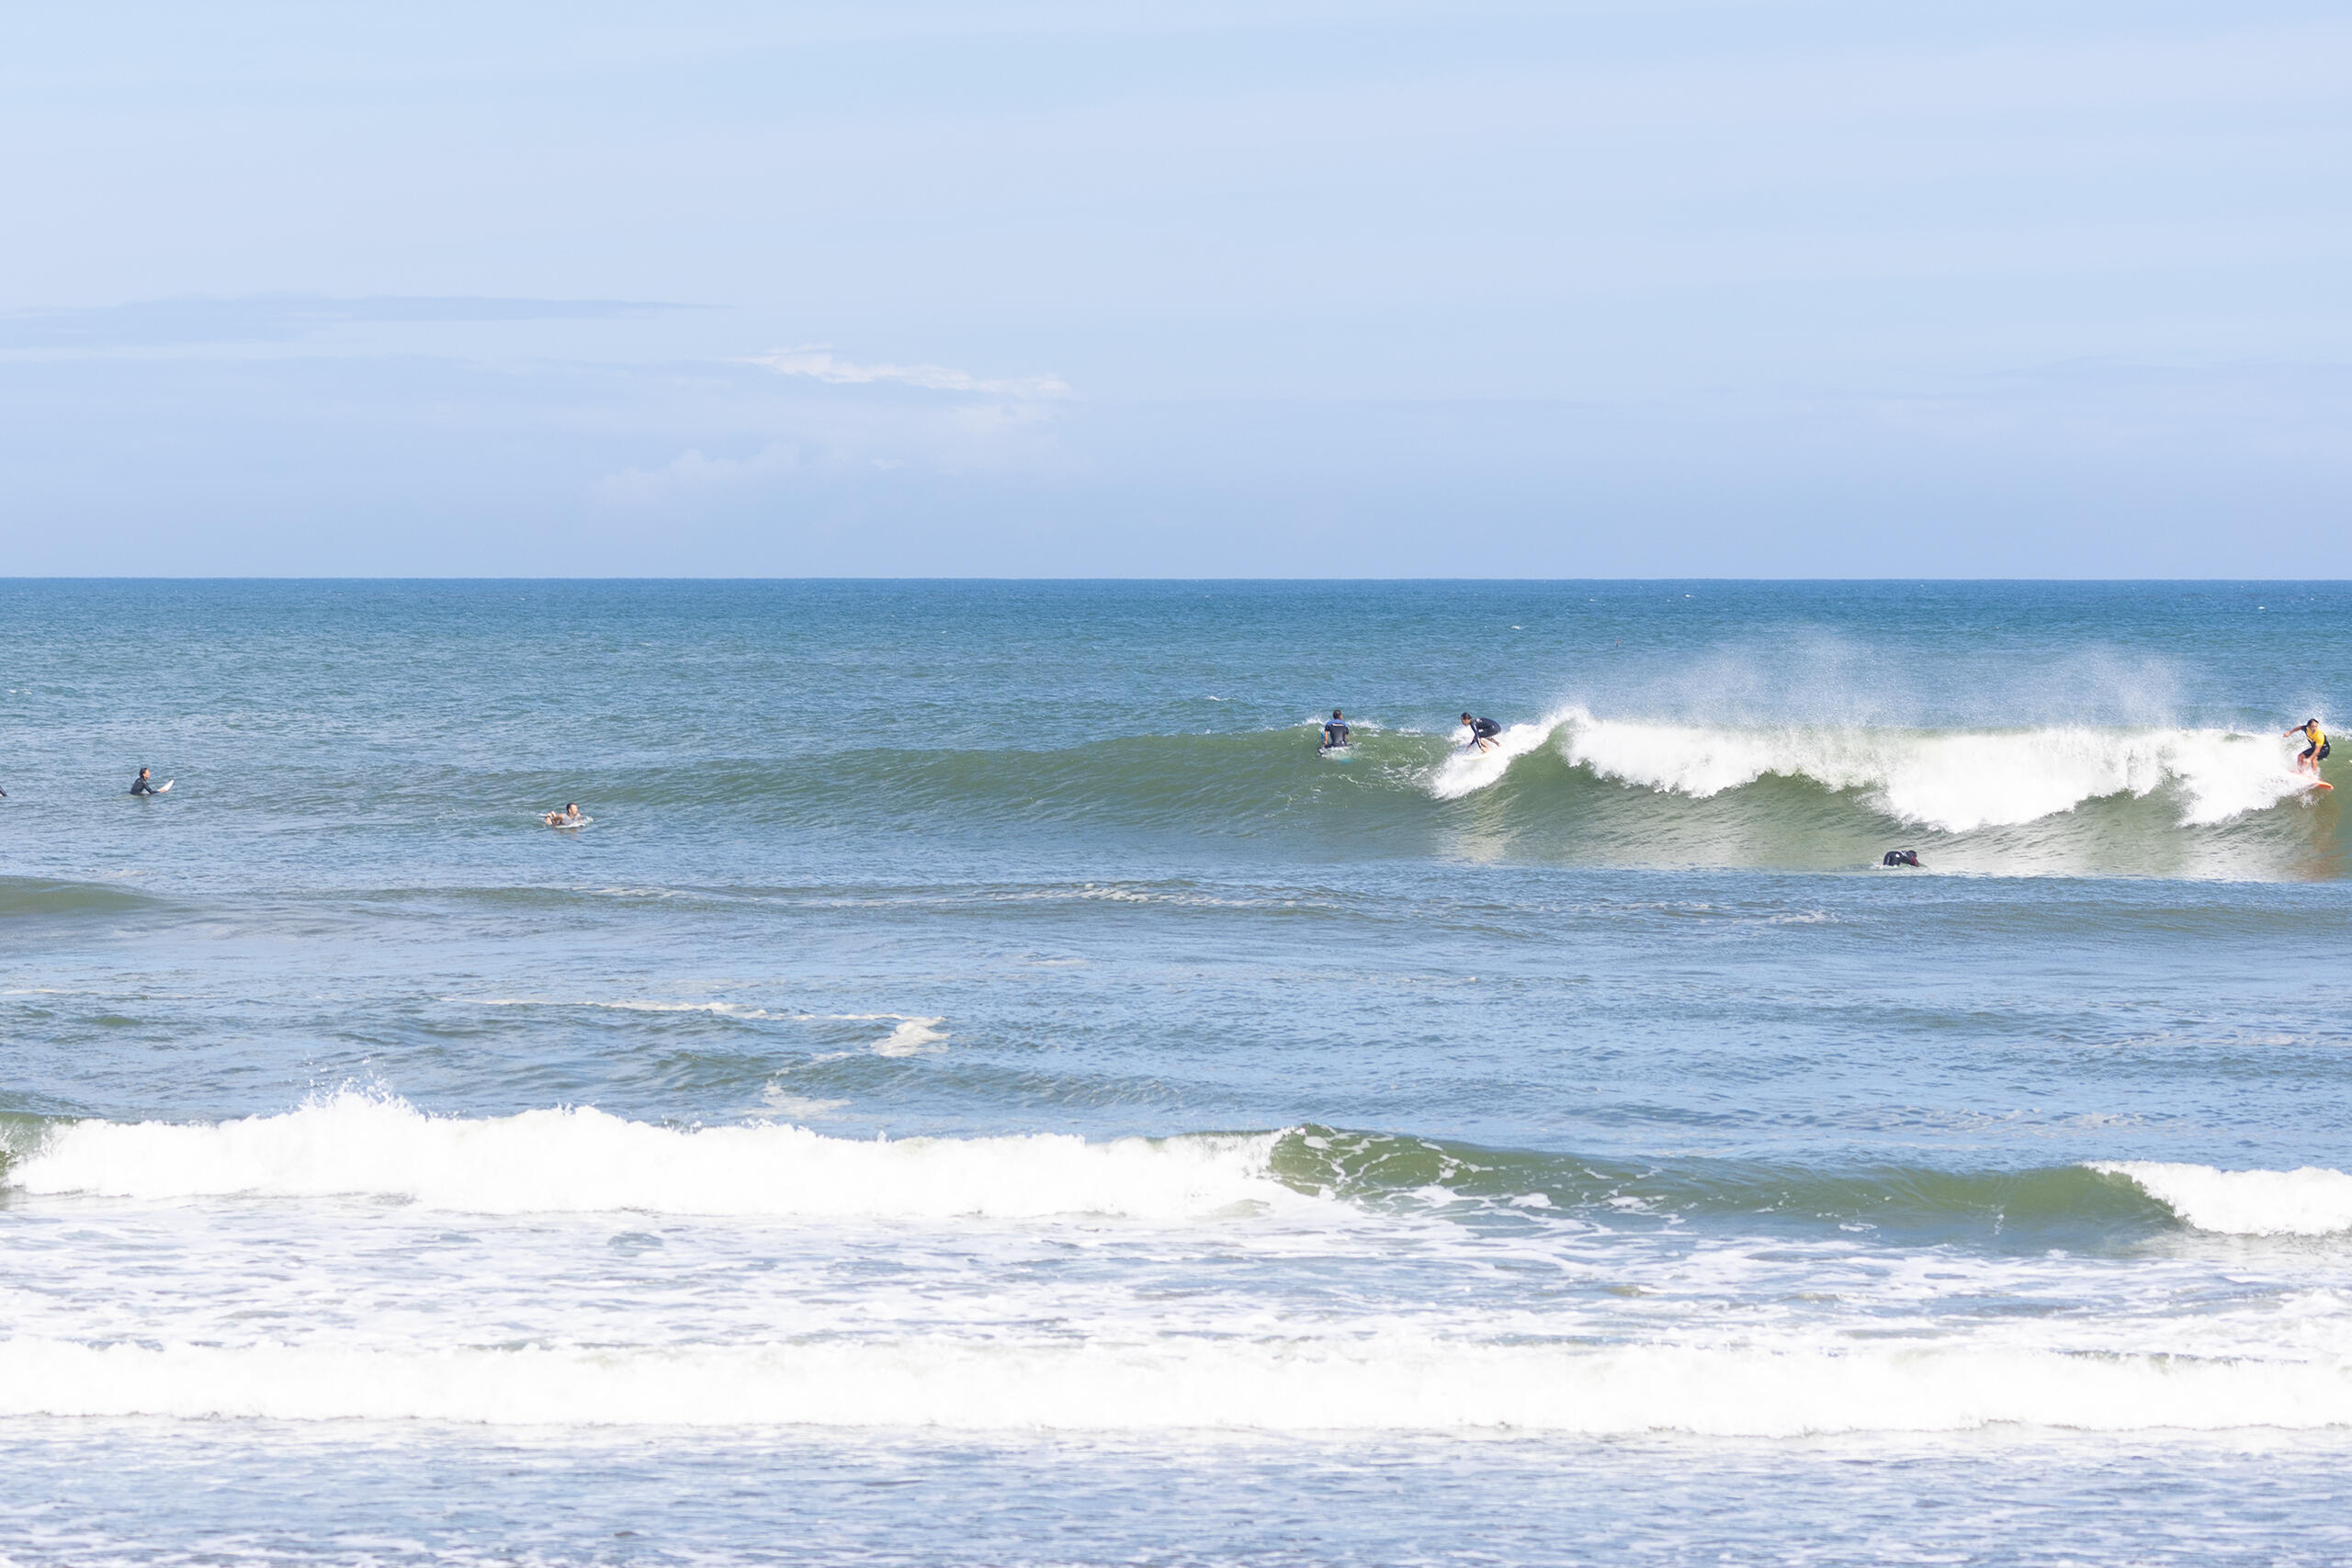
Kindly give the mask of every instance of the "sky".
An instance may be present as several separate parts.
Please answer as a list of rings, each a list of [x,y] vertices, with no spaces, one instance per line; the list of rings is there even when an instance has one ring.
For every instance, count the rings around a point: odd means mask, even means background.
[[[1854,4],[1840,0],[1274,0],[1083,4],[261,5],[9,7],[0,30],[0,575],[2352,577],[2352,12],[2314,3]]]

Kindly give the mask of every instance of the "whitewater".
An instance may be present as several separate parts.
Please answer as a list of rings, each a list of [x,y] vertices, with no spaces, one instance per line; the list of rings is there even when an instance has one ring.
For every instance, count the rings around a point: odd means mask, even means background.
[[[1771,779],[1804,783],[1894,822],[1946,835],[2031,823],[2104,801],[2163,796],[2177,828],[2213,828],[2309,796],[2310,776],[2295,771],[2293,747],[2284,739],[2232,730],[2072,726],[1996,730],[1900,730],[1861,727],[1757,726],[1715,721],[1702,712],[1679,721],[1601,716],[1575,706],[1534,722],[1509,727],[1486,753],[1465,747],[1445,759],[1430,780],[1432,795],[1455,800],[1500,783],[1517,761],[1545,749],[1593,778],[1657,794],[1703,801]]]
[[[2279,731],[2352,705],[2311,652],[2352,603],[2333,585],[582,583],[32,583],[6,590],[0,943],[0,1562],[2331,1562],[2352,1551],[2332,1490],[2352,1442],[2352,908],[2345,824]],[[1356,732],[1345,763],[1315,755],[1315,720],[1343,705]],[[1453,718],[1466,706],[1505,726],[1490,752],[1464,751]],[[594,831],[548,834],[536,814],[578,800]],[[179,782],[160,802],[120,794],[140,765]]]

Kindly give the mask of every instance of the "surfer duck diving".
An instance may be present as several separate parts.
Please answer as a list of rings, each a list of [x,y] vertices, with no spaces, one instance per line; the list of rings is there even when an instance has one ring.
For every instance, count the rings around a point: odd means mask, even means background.
[[[2330,791],[2334,787],[2320,777],[2320,764],[2330,754],[2331,747],[2326,735],[2316,717],[2312,717],[2282,732],[2282,738],[2291,738],[2301,735],[2308,743],[2296,759],[2295,767],[2299,773],[2310,773],[2313,781],[2313,787]]]

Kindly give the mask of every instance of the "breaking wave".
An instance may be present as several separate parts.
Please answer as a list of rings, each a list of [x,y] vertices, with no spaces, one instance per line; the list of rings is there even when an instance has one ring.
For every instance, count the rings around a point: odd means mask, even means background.
[[[2265,1170],[2226,1171],[2201,1165],[2146,1162],[2101,1162],[2089,1168],[2126,1178],[2198,1230],[2245,1235],[2320,1235],[2352,1231],[2352,1174],[2328,1168],[2309,1167],[2289,1171]]]
[[[1010,1218],[1085,1213],[1139,1219],[1181,1219],[1241,1205],[1310,1201],[1267,1174],[1272,1134],[1091,1142],[1068,1134],[864,1141],[825,1136],[790,1124],[684,1129],[631,1121],[587,1108],[536,1110],[497,1119],[429,1117],[401,1100],[345,1092],[281,1114],[201,1124],[85,1121],[58,1124],[6,1172],[11,1184],[27,1193],[162,1200],[209,1197],[379,1197],[435,1209],[489,1213],[641,1211],[686,1214],[832,1217]]]
[[[1600,719],[1577,713],[1562,726],[1565,755],[1606,779],[1704,798],[1773,775],[1806,779],[1832,791],[1859,793],[1868,806],[1897,820],[1951,833],[2027,823],[2102,799],[2169,794],[2183,826],[2210,826],[2269,808],[2304,791],[2285,746],[2272,738],[2217,729],[2097,729],[2080,727],[1942,732],[1833,728],[1695,729]]]
[[[1506,728],[1489,752],[1464,751],[1449,736],[1364,728],[1345,767],[1317,761],[1310,730],[1116,738],[1062,750],[951,751],[873,749],[829,755],[820,770],[736,773],[717,766],[693,781],[693,801],[724,784],[730,813],[815,830],[897,832],[987,825],[1028,833],[1108,828],[1248,840],[1278,834],[1288,843],[1351,854],[1454,853],[1600,863],[1846,868],[1876,863],[1889,846],[1935,847],[1943,868],[1999,874],[2136,874],[2304,879],[2352,874],[2335,804],[2293,771],[2291,747],[2278,737],[2224,728],[2071,725],[1915,730],[1868,725],[1721,723],[1604,716],[1577,706]],[[688,803],[658,791],[631,805],[673,811]]]
[[[692,1128],[631,1121],[589,1108],[547,1109],[492,1118],[433,1117],[397,1099],[345,1090],[283,1113],[199,1124],[9,1118],[0,1128],[0,1178],[20,1193],[163,1201],[205,1198],[379,1198],[430,1209],[486,1213],[647,1212],[687,1215],[957,1220],[1091,1216],[1178,1222],[1282,1211],[1334,1222],[1368,1213],[1602,1217],[1612,1226],[1732,1218],[1745,1230],[1874,1227],[1935,1239],[2086,1245],[2144,1235],[2176,1225],[2237,1235],[2312,1235],[2352,1230],[2352,1175],[2327,1169],[2228,1172],[2196,1165],[2110,1162],[1987,1173],[1893,1167],[1827,1170],[1712,1158],[1635,1164],[1321,1127],[1092,1142],[1067,1134],[854,1140],[780,1123]]]

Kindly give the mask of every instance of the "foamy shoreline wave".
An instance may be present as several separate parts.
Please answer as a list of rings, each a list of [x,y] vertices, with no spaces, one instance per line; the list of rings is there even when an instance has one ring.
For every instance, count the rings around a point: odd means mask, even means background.
[[[1090,1216],[1181,1222],[1281,1212],[1346,1224],[1399,1205],[1424,1213],[1476,1210],[1769,1216],[1871,1224],[2143,1225],[2163,1211],[2190,1229],[2245,1235],[2322,1235],[2352,1231],[2352,1174],[2327,1168],[2234,1171],[2183,1163],[2104,1161],[2015,1172],[1820,1171],[1739,1166],[1637,1167],[1316,1127],[1091,1142],[1069,1134],[852,1140],[783,1122],[698,1128],[635,1122],[590,1108],[554,1108],[490,1118],[433,1117],[395,1098],[344,1090],[281,1113],[209,1123],[67,1122],[17,1134],[17,1152],[0,1151],[0,1182],[28,1195],[163,1201],[212,1198],[372,1199],[483,1214],[640,1212],[686,1215],[946,1220]],[[2137,1208],[2099,1178],[2117,1179],[2157,1208]]]
[[[284,1113],[204,1124],[83,1121],[60,1125],[6,1170],[7,1183],[26,1192],[160,1200],[213,1197],[386,1197],[433,1209],[488,1213],[646,1211],[685,1214],[1010,1219],[1080,1213],[1166,1221],[1212,1213],[1240,1204],[1295,1205],[1313,1201],[1266,1174],[1273,1134],[1092,1143],[1070,1134],[854,1141],[785,1124],[684,1128],[633,1122],[589,1108],[536,1110],[499,1118],[432,1117],[398,1100],[344,1091]]]
[[[2352,1427],[2352,1363],[1930,1346],[1846,1349],[1473,1343],[1401,1335],[1374,1342],[1171,1340],[1054,1346],[942,1338],[720,1348],[348,1348],[311,1346],[94,1345],[24,1337],[0,1341],[0,1416],[296,1419],[414,1419],[496,1425],[907,1427],[977,1430],[1499,1430],[1607,1435],[1665,1431],[1764,1438],[1848,1432],[1958,1432],[2006,1427],[2112,1432]]]

